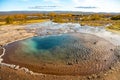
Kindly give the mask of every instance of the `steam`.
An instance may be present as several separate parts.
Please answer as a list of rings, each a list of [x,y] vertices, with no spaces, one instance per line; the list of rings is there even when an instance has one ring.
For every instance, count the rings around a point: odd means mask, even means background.
[[[114,45],[119,46],[120,44],[120,35],[116,34],[106,30],[105,29],[104,27],[92,27],[88,26],[84,26],[80,28],[79,27],[79,32],[92,34],[98,36],[107,40],[114,44]]]
[[[75,23],[56,23],[49,21],[48,22],[38,23],[27,25],[26,31],[27,30],[29,32],[33,32],[37,34],[38,35],[48,35],[48,33],[51,34],[60,34],[64,33],[75,32],[86,33],[95,35],[105,39],[109,41],[113,44],[117,46],[119,46],[120,44],[120,35],[110,32],[106,30],[105,29],[105,28],[101,26],[102,27],[96,27],[86,26],[88,25],[84,26],[79,25],[81,24]]]

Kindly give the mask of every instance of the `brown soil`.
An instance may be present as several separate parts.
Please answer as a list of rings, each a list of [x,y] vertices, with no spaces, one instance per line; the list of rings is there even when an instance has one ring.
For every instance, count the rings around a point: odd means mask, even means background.
[[[12,25],[8,25],[6,26],[0,26],[0,45],[4,45],[10,42],[14,42],[13,41],[21,39],[31,37],[35,35],[33,33],[29,33],[25,30],[25,26],[20,26],[16,25],[18,26]]]
[[[115,65],[115,68],[113,68],[105,73],[101,73],[96,75],[96,74],[85,76],[62,76],[48,75],[32,75],[28,73],[23,72],[25,71],[19,70],[15,70],[5,66],[0,66],[0,80],[119,80],[120,78],[120,74],[119,76],[120,72],[120,63],[119,63]]]

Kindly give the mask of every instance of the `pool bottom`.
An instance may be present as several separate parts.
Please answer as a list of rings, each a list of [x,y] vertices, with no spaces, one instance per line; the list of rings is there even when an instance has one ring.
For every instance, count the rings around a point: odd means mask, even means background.
[[[26,67],[31,70],[35,72],[46,74],[61,75],[87,75],[100,72],[108,69],[114,61],[115,61],[116,57],[114,54],[115,45],[114,47],[112,44],[105,40],[93,35],[87,34],[76,33],[72,33],[70,34],[66,34],[53,36],[43,37],[35,37],[20,41],[19,41],[9,44],[5,47],[6,49],[6,53],[3,57],[5,63],[20,65],[22,67]]]

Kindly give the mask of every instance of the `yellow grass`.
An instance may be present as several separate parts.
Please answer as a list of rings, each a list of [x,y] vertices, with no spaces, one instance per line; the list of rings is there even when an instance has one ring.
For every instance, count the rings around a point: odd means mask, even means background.
[[[14,25],[19,25],[23,24],[36,23],[48,21],[48,19],[40,19],[38,20],[33,20],[21,21],[15,21],[11,24]],[[9,25],[5,23],[7,22],[3,21],[5,22],[0,22],[0,26],[3,25]]]
[[[39,20],[29,20],[25,23],[35,23],[44,22],[48,20],[49,19],[41,19]]]
[[[120,30],[115,30],[107,28],[106,29],[106,30],[112,32],[120,35]]]
[[[0,25],[2,25],[6,24],[6,22],[0,22]]]

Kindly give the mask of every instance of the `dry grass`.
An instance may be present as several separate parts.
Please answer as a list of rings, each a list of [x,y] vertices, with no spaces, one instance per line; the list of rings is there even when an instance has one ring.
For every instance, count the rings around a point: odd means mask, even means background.
[[[4,22],[0,22],[0,25],[5,25],[7,23],[3,21]]]
[[[100,26],[105,26],[107,24],[113,23],[115,21],[107,20],[93,20],[89,21],[81,21],[80,24],[82,25],[95,26],[95,27]]]
[[[44,22],[48,20],[49,19],[41,19],[39,20],[29,20],[25,23],[35,23]]]
[[[21,21],[15,21],[11,24],[14,25],[18,25],[25,24],[34,23],[38,23],[48,21],[48,19],[41,19],[37,20],[33,20]],[[9,25],[5,23],[7,22],[3,21],[1,23],[0,21],[0,26],[3,25]]]

